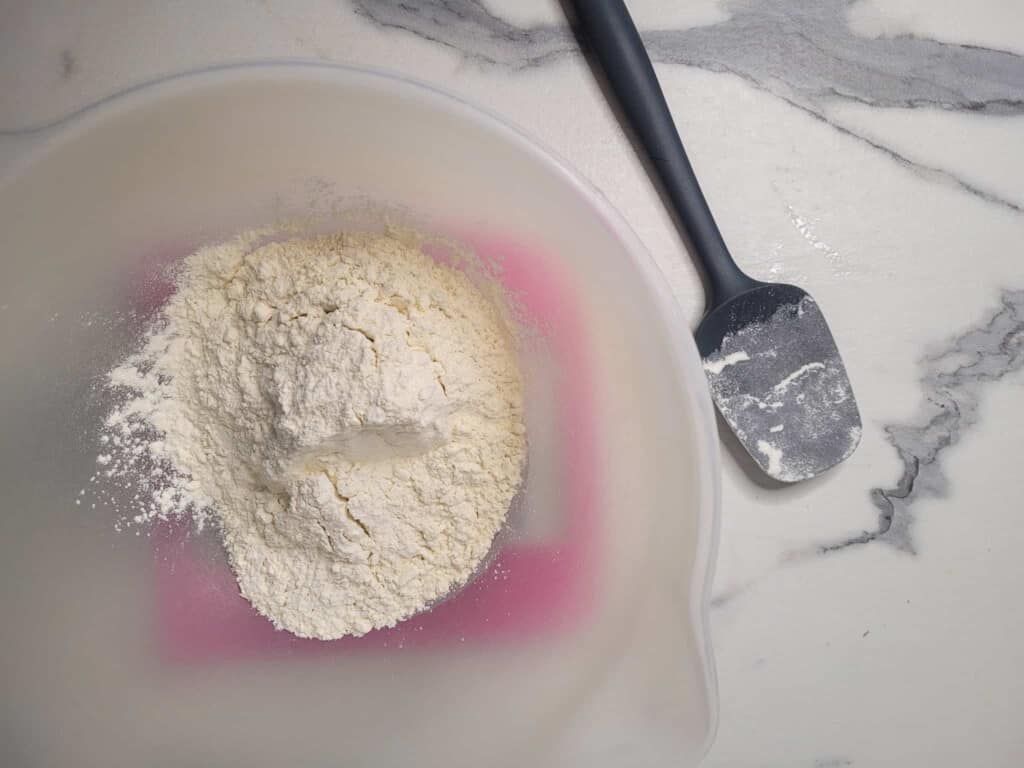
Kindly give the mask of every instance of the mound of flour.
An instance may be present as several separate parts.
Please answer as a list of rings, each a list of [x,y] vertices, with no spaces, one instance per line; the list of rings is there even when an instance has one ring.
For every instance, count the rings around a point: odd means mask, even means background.
[[[498,310],[458,271],[436,264],[407,238],[390,235],[338,236],[258,245],[248,237],[196,252],[184,262],[177,289],[142,350],[110,373],[109,383],[127,396],[108,418],[103,438],[111,450],[99,458],[109,472],[133,472],[143,465],[154,468],[137,522],[201,509],[215,517],[242,594],[276,626],[303,637],[330,639],[394,625],[464,583],[485,557],[520,484],[525,451],[521,384],[514,347]]]

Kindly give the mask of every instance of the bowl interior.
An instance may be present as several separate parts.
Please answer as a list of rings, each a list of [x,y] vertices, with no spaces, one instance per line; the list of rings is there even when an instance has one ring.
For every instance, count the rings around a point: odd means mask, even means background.
[[[714,689],[701,614],[713,542],[717,463],[713,421],[691,341],[642,249],[604,202],[518,132],[452,98],[386,76],[327,67],[281,66],[226,70],[167,81],[84,114],[0,185],[0,466],[5,492],[0,523],[0,576],[4,589],[5,690],[19,750],[50,755],[49,764],[174,761],[391,765],[424,764],[594,765],[628,753],[632,764],[696,763],[714,727]],[[132,345],[169,291],[163,269],[201,245],[255,226],[302,216],[320,226],[379,226],[383,212],[458,242],[490,266],[523,328],[530,446],[528,482],[494,563],[470,586],[429,613],[361,639],[322,644],[275,632],[239,596],[214,539],[169,527],[140,532],[115,530],[115,514],[93,495],[97,426],[107,406],[96,382]]]

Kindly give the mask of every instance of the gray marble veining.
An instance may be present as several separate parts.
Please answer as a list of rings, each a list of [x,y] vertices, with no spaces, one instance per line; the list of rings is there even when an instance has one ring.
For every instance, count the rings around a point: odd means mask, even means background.
[[[541,25],[530,27],[519,27],[493,13],[477,0],[427,0],[411,3],[400,0],[353,0],[352,4],[357,14],[378,26],[405,31],[423,39],[455,49],[468,58],[482,64],[521,69],[539,65],[579,49],[567,25]]]
[[[71,78],[75,73],[77,66],[76,58],[70,49],[62,49],[59,59],[59,70],[61,79],[67,80]]]
[[[986,386],[1024,368],[1024,290],[1007,290],[1002,296],[1000,309],[980,325],[952,339],[938,351],[922,360],[924,371],[920,379],[926,402],[922,416],[913,422],[887,425],[885,429],[888,440],[896,450],[902,463],[902,473],[893,487],[872,489],[872,499],[879,512],[878,528],[842,541],[823,545],[819,551],[830,552],[878,540],[910,553],[915,552],[913,529],[915,518],[912,507],[921,497],[945,494],[947,481],[943,468],[943,454],[977,423],[979,408]]]
[[[981,200],[1018,213],[1024,212],[1024,206],[993,191],[984,189],[966,180],[959,175],[946,169],[914,160],[882,142],[865,136],[837,122],[811,106],[807,106],[783,97],[790,105],[804,112],[813,118],[827,124],[838,132],[879,152],[900,165],[913,171],[923,178],[951,185]]]
[[[736,74],[763,88],[802,102],[851,100],[884,107],[933,106],[999,114],[1024,114],[1024,57],[1012,53],[911,37],[871,38],[854,35],[845,18],[848,0],[734,0],[725,4],[731,17],[716,24],[685,29],[653,30],[642,34],[653,60]],[[375,24],[398,29],[453,48],[479,63],[517,68],[535,66],[575,51],[577,47],[566,25],[518,26],[489,11],[479,0],[423,0],[413,4],[400,0],[353,0],[357,13]]]
[[[724,3],[730,17],[716,24],[683,29],[652,30],[641,33],[653,61],[736,75],[929,178],[949,183],[984,200],[1020,212],[1022,204],[968,182],[949,170],[916,162],[880,141],[869,139],[827,116],[828,104],[852,101],[879,107],[919,108],[926,107],[999,115],[1024,114],[1024,56],[976,46],[958,45],[909,36],[872,38],[854,35],[845,17],[850,0],[734,0]],[[423,0],[414,4],[395,0],[352,0],[356,13],[377,26],[400,30],[456,50],[473,62],[516,70],[536,67],[579,50],[567,25],[518,26],[489,11],[479,0]]]
[[[824,758],[819,758],[814,761],[813,768],[850,768],[854,763],[848,759],[840,757],[826,757]]]

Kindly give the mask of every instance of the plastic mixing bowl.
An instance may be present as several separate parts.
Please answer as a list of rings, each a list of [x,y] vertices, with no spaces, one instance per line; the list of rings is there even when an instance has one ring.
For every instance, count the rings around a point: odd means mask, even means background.
[[[313,65],[249,65],[171,78],[86,109],[51,131],[0,183],[0,470],[4,495],[0,523],[1,751],[5,764],[75,765],[630,766],[695,765],[714,732],[716,693],[706,629],[707,591],[716,538],[719,459],[712,410],[688,327],[646,251],[606,201],[557,159],[502,121],[435,90],[381,74]],[[492,266],[523,327],[530,447],[528,480],[494,561],[470,586],[427,613],[363,638],[322,643],[276,632],[241,599],[214,536],[165,527],[117,529],[118,515],[99,492],[97,431],[109,403],[97,382],[132,346],[169,291],[164,268],[199,246],[253,226],[300,216],[337,226],[368,202],[409,214],[424,228],[452,237]],[[131,489],[121,488],[118,504],[131,508]]]

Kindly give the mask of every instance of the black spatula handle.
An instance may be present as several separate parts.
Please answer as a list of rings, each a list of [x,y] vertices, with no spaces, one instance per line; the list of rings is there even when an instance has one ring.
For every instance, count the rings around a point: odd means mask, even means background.
[[[646,151],[705,270],[709,283],[708,309],[759,285],[741,271],[732,258],[717,227],[681,142],[649,58],[623,0],[572,0],[582,32],[605,73],[626,118]]]

